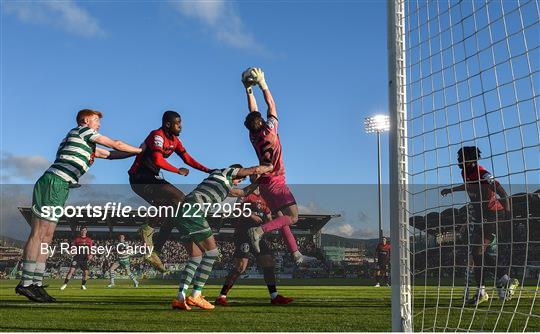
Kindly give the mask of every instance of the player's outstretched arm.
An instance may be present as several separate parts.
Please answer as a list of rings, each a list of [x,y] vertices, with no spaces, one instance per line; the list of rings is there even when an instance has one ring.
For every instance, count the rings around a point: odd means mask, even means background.
[[[258,110],[256,99],[253,93],[253,89],[252,88],[253,82],[248,81],[248,76],[249,78],[250,72],[254,69],[250,68],[249,68],[243,72],[242,75],[242,80],[241,80],[246,92],[247,99],[249,112],[257,112]]]
[[[271,116],[277,119],[277,113],[276,109],[275,102],[266,82],[264,72],[259,68],[255,68],[254,70],[257,81],[258,84],[263,93],[266,105],[267,105],[267,117]]]
[[[155,165],[160,168],[165,170],[185,176],[189,174],[189,170],[185,168],[179,168],[175,167],[168,162],[163,156],[161,152],[157,151],[153,151],[155,152],[152,152],[152,159]]]
[[[448,195],[450,193],[460,191],[465,191],[466,189],[465,184],[462,184],[454,187],[443,189],[441,191],[441,195],[444,196]]]
[[[99,135],[95,140],[95,142],[102,145],[113,149],[119,151],[129,153],[133,153],[137,154],[143,151],[140,147],[135,147],[131,145],[125,143],[119,140],[114,140],[106,136],[102,135]]]
[[[185,163],[191,167],[201,171],[207,173],[211,170],[210,169],[201,164],[197,161],[190,155],[189,154],[181,143],[179,143],[175,150],[175,153],[181,157],[181,158],[184,162]]]
[[[256,166],[247,168],[240,168],[236,175],[239,177],[246,177],[252,175],[259,175],[270,172],[274,169],[272,165],[258,165],[260,166]]]
[[[268,88],[264,90],[263,91],[263,92],[266,104],[267,104],[267,117],[271,117],[271,116],[277,119],[277,113],[276,109],[275,102],[271,93],[269,89]]]
[[[96,150],[95,154],[96,158],[108,159],[109,160],[125,159],[137,155],[137,153],[131,153],[119,151],[115,150],[111,151],[101,148],[97,147]]]
[[[258,183],[256,182],[253,183],[243,188],[233,188],[228,195],[230,197],[244,197],[252,193],[258,187]]]
[[[246,93],[247,97],[248,105],[249,112],[257,112],[258,110],[256,99],[253,93],[252,87],[246,87]]]
[[[499,182],[495,180],[495,191],[499,196],[501,201],[507,212],[511,213],[512,211],[510,199],[507,193],[504,188]]]

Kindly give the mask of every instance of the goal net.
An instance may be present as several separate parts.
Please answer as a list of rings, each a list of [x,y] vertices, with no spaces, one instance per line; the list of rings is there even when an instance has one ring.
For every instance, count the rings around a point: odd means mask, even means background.
[[[540,17],[539,2],[534,0],[460,1],[390,0],[388,4],[389,96],[391,123],[390,154],[392,270],[393,331],[540,331],[540,325],[540,195]]]

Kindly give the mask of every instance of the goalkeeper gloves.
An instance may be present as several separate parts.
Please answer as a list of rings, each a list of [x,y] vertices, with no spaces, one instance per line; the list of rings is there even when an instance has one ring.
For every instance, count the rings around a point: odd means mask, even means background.
[[[254,68],[251,67],[247,69],[242,73],[241,80],[243,84],[246,89],[250,88],[251,86],[256,84],[256,81],[252,75],[252,73],[251,73]]]
[[[265,76],[264,73],[261,68],[252,68],[250,72],[252,76],[261,89],[264,90],[268,89],[268,87],[265,80]]]

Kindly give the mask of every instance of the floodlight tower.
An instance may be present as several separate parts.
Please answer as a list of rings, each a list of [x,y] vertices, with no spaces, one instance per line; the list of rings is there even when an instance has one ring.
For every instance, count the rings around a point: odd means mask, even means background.
[[[382,132],[386,132],[390,130],[390,120],[388,115],[376,115],[369,117],[365,118],[365,129],[366,133],[377,133],[377,146],[378,168],[378,213],[379,235],[379,242],[381,242],[383,236],[382,219],[382,186],[381,182],[382,177],[381,164],[381,149],[380,136]]]

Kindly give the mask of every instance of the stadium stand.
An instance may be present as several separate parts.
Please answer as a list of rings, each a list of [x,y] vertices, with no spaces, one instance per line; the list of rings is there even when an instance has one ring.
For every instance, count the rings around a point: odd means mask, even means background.
[[[451,276],[454,270],[458,272],[464,271],[467,266],[468,252],[467,218],[469,206],[465,205],[459,208],[449,208],[439,212],[430,212],[424,216],[414,216],[409,218],[409,224],[416,229],[425,233],[415,236],[414,245],[416,252],[413,260],[415,275],[439,276],[438,268],[441,268],[441,276],[446,277]],[[498,265],[505,266],[511,263],[512,271],[518,273],[527,267],[527,276],[533,278],[540,270],[540,189],[530,193],[517,193],[511,196],[512,211],[513,217],[511,223],[499,224],[498,231],[499,244],[498,249]]]
[[[89,235],[94,241],[96,246],[105,246],[114,244],[116,235],[120,233],[125,234],[130,245],[140,245],[137,230],[140,225],[144,223],[145,219],[137,217],[136,211],[129,213],[130,218],[110,218],[105,221],[89,217],[60,218],[52,245],[58,246],[61,242],[70,243],[77,232],[77,228],[82,225],[87,226]],[[333,218],[339,215],[315,215],[301,214],[297,223],[291,227],[296,236],[300,249],[304,254],[324,259],[321,242],[322,236],[321,229]],[[276,233],[269,236],[275,256],[277,272],[283,277],[315,277],[331,275],[339,271],[340,276],[342,271],[335,269],[340,265],[321,263],[316,265],[307,272],[298,271],[292,260],[280,235]],[[232,240],[234,229],[235,219],[210,218],[209,222],[217,238],[221,256],[220,260],[215,263],[213,275],[219,277],[226,275],[235,249]],[[181,269],[188,256],[178,232],[174,229],[170,239],[166,243],[161,254],[161,258],[174,277]],[[60,256],[56,255],[48,260],[48,269],[50,277],[60,277],[66,274],[71,259],[70,255],[64,254]],[[108,266],[107,259],[103,256],[97,255],[90,261],[91,278],[105,278],[108,274],[106,269]],[[147,277],[156,277],[160,275],[146,264],[141,256],[132,257],[132,268],[137,274]],[[30,223],[31,212],[29,207],[20,207],[19,210],[28,223]],[[258,273],[256,267],[252,266],[247,271],[248,276],[257,277]],[[349,270],[358,273],[358,262],[355,269]]]

